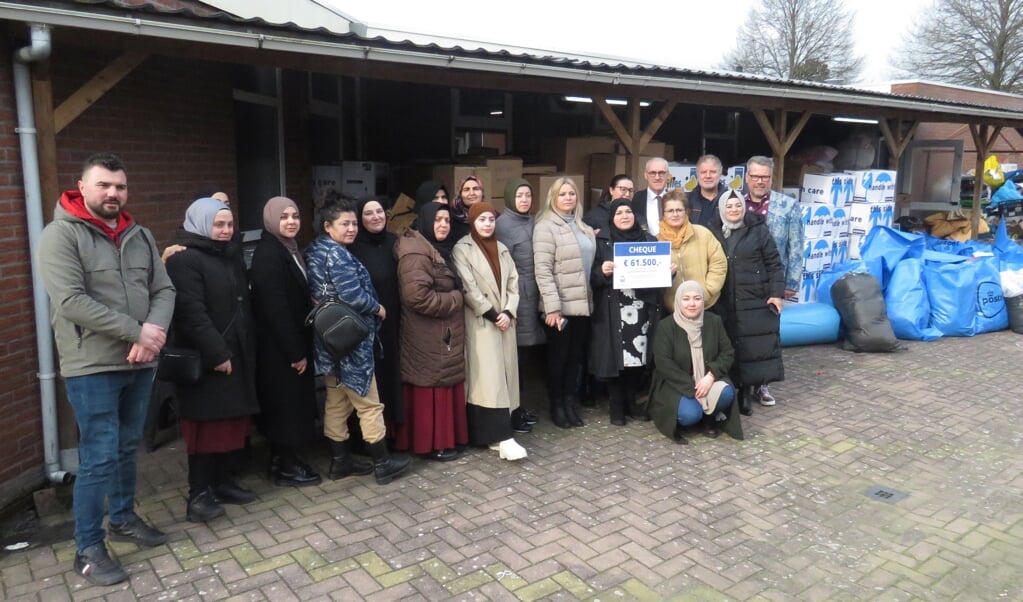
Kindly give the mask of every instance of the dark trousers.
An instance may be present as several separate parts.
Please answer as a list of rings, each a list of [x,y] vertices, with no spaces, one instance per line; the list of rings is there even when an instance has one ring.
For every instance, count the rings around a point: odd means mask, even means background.
[[[589,318],[585,316],[567,316],[564,329],[560,330],[544,326],[547,342],[547,385],[549,398],[553,405],[568,397],[573,397],[577,394],[579,377],[585,363],[585,347],[581,343],[588,336],[589,326]]]

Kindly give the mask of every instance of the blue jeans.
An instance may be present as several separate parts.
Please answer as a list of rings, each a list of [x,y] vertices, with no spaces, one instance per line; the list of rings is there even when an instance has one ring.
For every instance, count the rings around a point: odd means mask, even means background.
[[[106,505],[112,523],[123,523],[134,514],[137,451],[142,435],[156,369],[116,371],[65,378],[67,396],[73,407],[80,434],[79,449],[79,468],[73,489],[73,510],[76,542],[79,551],[104,540],[105,534],[102,525]]]
[[[682,426],[689,426],[697,423],[703,418],[704,414],[702,406],[695,398],[682,396],[679,402],[677,414],[678,423]],[[735,391],[731,385],[726,385],[720,395],[716,409],[727,414],[730,407],[734,399]]]

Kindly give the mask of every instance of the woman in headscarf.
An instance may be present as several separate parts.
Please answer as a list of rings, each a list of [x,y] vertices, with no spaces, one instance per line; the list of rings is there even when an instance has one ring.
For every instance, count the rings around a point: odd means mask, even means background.
[[[693,280],[701,284],[705,292],[704,306],[708,309],[714,306],[718,299],[726,277],[728,262],[720,243],[712,232],[703,226],[692,223],[689,218],[689,202],[687,194],[683,188],[677,188],[665,194],[662,198],[662,216],[657,239],[671,243],[672,286],[664,294],[664,309],[669,313],[673,305],[674,293],[680,283],[686,280]]]
[[[462,283],[456,272],[452,254],[455,241],[450,238],[451,212],[448,206],[431,202],[421,208],[415,229],[406,230],[399,239],[397,250],[402,329],[401,344],[401,372],[406,422],[399,428],[395,444],[398,449],[408,450],[436,461],[456,460],[461,454],[460,448],[469,443],[465,401],[464,317]]]
[[[720,299],[714,309],[722,318],[735,350],[735,361],[732,377],[737,387],[740,411],[746,415],[752,414],[751,400],[754,392],[762,385],[785,379],[779,335],[780,315],[784,290],[784,272],[778,251],[765,221],[759,215],[748,213],[743,199],[737,192],[729,190],[722,194],[718,203],[719,214],[710,220],[710,228],[724,249],[728,262],[728,270]]]
[[[538,291],[535,277],[532,238],[535,221],[531,211],[533,200],[532,188],[525,179],[510,179],[505,188],[506,209],[497,219],[496,238],[508,248],[518,273],[519,299],[518,309],[514,310],[518,368],[520,376],[524,373],[524,366],[536,356],[537,347],[546,341],[539,313]],[[530,432],[538,420],[537,415],[521,404],[512,414],[512,427],[515,432]],[[520,394],[522,382],[520,377]]]
[[[248,284],[240,246],[232,242],[234,231],[233,217],[227,205],[216,199],[202,197],[190,204],[175,242],[186,249],[169,257],[166,267],[177,291],[172,332],[174,344],[200,351],[203,373],[195,384],[177,384],[180,424],[188,458],[189,491],[186,518],[191,522],[205,522],[224,514],[222,503],[242,504],[255,500],[255,495],[235,482],[230,474],[238,466],[252,422],[252,416],[259,412],[254,381],[256,343],[253,333]]]
[[[312,356],[312,336],[304,321],[312,307],[304,262],[296,241],[301,224],[299,209],[292,199],[274,196],[266,202],[263,212],[264,229],[253,253],[249,275],[254,313],[256,317],[257,359],[257,390],[261,411],[259,426],[270,443],[271,459],[268,471],[269,477],[276,485],[305,486],[320,484],[322,478],[298,457],[298,451],[314,439],[314,426],[317,415],[313,371],[309,363]]]
[[[582,342],[589,336],[589,318],[592,308],[591,291],[588,282],[596,248],[593,230],[583,222],[577,186],[570,177],[559,177],[551,184],[544,209],[536,221],[533,239],[535,276],[540,296],[540,306],[544,319],[547,342],[547,383],[552,421],[560,428],[580,427],[584,424],[578,414],[578,391],[586,359]]]
[[[465,290],[465,310],[467,390],[467,413],[470,444],[478,446],[488,446],[499,453],[500,459],[515,460],[526,458],[526,451],[512,438],[511,413],[519,406],[519,388],[514,323],[518,306],[518,275],[509,251],[495,236],[497,212],[489,202],[480,202],[469,208],[470,235],[457,242],[453,252],[454,261]]]
[[[650,401],[650,414],[659,431],[681,444],[687,443],[681,429],[705,420],[708,425],[704,433],[711,437],[719,436],[718,424],[734,439],[743,439],[740,417],[734,410],[733,401],[735,392],[728,375],[734,359],[733,349],[720,318],[715,314],[704,311],[702,286],[697,281],[683,281],[676,289],[672,314],[659,322],[654,342],[654,370]]]
[[[399,349],[400,303],[397,276],[397,260],[395,254],[398,237],[387,229],[387,214],[381,203],[375,200],[362,200],[357,207],[360,225],[355,241],[347,248],[364,266],[369,273],[379,303],[384,306],[388,317],[381,323],[378,335],[380,344],[375,362],[375,373],[380,400],[384,405],[384,417],[387,424],[388,437],[393,439],[399,425],[404,423],[404,414],[401,390]]]
[[[313,241],[306,252],[307,270],[314,304],[337,299],[359,314],[371,333],[350,354],[342,358],[332,356],[319,339],[315,340],[315,365],[317,374],[323,375],[327,391],[324,412],[324,432],[331,446],[331,461],[328,477],[334,480],[374,472],[377,484],[387,484],[407,470],[412,459],[402,455],[389,453],[386,440],[386,427],[374,372],[374,352],[379,322],[387,318],[386,308],[378,301],[368,271],[347,249],[355,240],[359,224],[354,201],[342,197],[338,202],[324,207],[321,211],[323,234]],[[358,416],[362,436],[374,461],[368,464],[353,457],[349,441],[348,419],[353,412]]]
[[[592,328],[589,349],[589,371],[597,379],[605,383],[608,389],[610,423],[622,427],[626,422],[626,410],[635,404],[636,395],[649,361],[649,340],[660,316],[659,303],[662,288],[633,289],[617,289],[613,286],[614,268],[614,243],[652,242],[656,240],[641,228],[634,216],[629,199],[621,198],[610,202],[608,221],[602,226],[596,236],[596,253],[590,275],[590,282],[594,296],[594,308],[590,319]]]
[[[485,193],[482,182],[477,176],[466,176],[459,185],[455,198],[451,204],[451,234],[452,244],[456,243],[463,237],[469,234],[469,224],[468,211],[471,206],[485,200]]]
[[[417,188],[413,210],[417,216],[420,209],[425,205],[432,202],[448,205],[450,202],[450,196],[446,188],[443,183],[435,181],[425,181]]]

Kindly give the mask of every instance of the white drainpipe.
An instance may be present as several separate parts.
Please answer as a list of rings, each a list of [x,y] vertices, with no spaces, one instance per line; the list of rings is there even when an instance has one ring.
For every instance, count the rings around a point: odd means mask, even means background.
[[[38,271],[35,255],[44,224],[32,94],[29,63],[49,58],[51,50],[49,26],[32,24],[31,29],[31,44],[14,51],[13,67],[18,123],[16,130],[20,141],[28,231],[30,246],[38,360],[42,417],[45,470],[50,482],[69,483],[73,476],[60,466],[55,382],[56,376],[52,333],[49,321],[49,302]]]

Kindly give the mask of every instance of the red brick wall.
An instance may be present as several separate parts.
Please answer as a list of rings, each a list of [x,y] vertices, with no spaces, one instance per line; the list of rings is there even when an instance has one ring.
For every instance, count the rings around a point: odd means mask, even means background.
[[[18,138],[14,131],[17,120],[10,59],[6,57],[0,61],[0,172],[0,215],[4,216],[0,230],[0,280],[3,284],[0,293],[0,360],[0,417],[0,481],[0,505],[7,500],[11,483],[17,478],[19,483],[42,476],[41,422],[37,380],[36,344],[29,258],[29,244],[27,239],[19,144]]]
[[[92,152],[109,151],[120,155],[126,161],[129,185],[128,209],[141,223],[152,228],[160,244],[168,242],[181,223],[186,206],[198,190],[210,185],[224,186],[234,198],[236,179],[233,106],[229,66],[152,56],[57,135],[58,180],[62,189],[75,187],[82,161]],[[0,175],[0,211],[7,217],[0,228],[0,358],[0,417],[0,506],[44,478],[33,309],[19,147],[13,126],[16,120],[10,59],[0,60]],[[52,56],[54,99],[58,104],[99,70],[114,56],[58,45]],[[43,199],[45,214],[50,215],[56,199]]]

